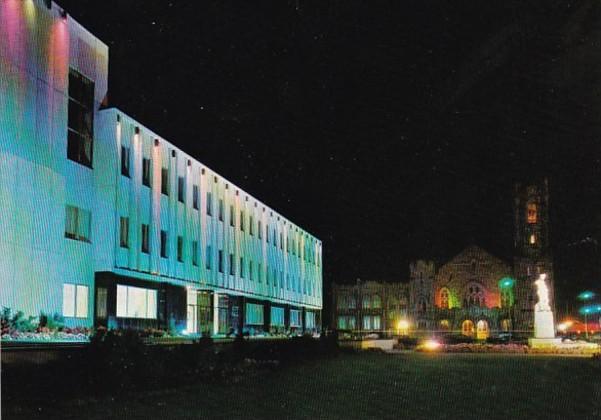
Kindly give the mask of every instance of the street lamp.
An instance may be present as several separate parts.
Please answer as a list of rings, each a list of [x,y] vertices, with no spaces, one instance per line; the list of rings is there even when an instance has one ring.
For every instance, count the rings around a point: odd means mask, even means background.
[[[590,306],[586,306],[582,308],[581,309],[581,313],[585,314],[584,315],[585,323],[585,336],[588,341],[588,321],[587,323],[588,315],[589,313],[593,312],[593,308],[589,307]],[[596,295],[591,291],[584,291],[578,295],[578,299],[584,302],[589,301]]]

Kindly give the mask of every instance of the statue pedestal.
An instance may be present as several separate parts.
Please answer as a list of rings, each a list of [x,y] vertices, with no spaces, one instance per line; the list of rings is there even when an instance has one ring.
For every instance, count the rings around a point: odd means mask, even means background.
[[[562,344],[562,338],[529,338],[528,341],[530,348],[539,348],[560,347]]]
[[[555,338],[555,332],[554,319],[553,312],[549,310],[535,310],[534,315],[534,337],[537,339],[542,339]]]
[[[554,316],[552,311],[548,310],[535,310],[534,315],[534,332],[535,337],[529,339],[529,345],[533,348],[556,347],[560,346],[562,341],[561,338],[555,338]]]

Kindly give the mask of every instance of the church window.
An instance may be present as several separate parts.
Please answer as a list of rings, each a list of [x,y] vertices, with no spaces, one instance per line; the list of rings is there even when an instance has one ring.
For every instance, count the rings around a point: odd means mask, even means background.
[[[464,306],[473,306],[484,307],[486,304],[485,293],[484,289],[479,285],[473,284],[468,286],[466,295],[464,299]]]
[[[449,308],[449,293],[448,289],[444,288],[440,290],[440,307],[445,309]]]
[[[506,332],[510,331],[511,327],[511,320],[509,319],[502,319],[501,322],[501,330],[505,332]]]
[[[462,335],[466,336],[471,337],[474,335],[474,325],[472,321],[470,320],[464,320],[462,324]]]
[[[538,217],[537,210],[537,205],[534,203],[528,203],[527,206],[527,222],[530,224],[536,224],[537,222],[537,215]]]

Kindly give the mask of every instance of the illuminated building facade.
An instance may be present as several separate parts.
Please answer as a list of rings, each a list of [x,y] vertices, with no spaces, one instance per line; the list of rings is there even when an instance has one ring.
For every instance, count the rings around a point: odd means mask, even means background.
[[[410,278],[408,283],[387,283],[365,282],[350,286],[334,285],[332,327],[341,331],[366,333],[371,332],[431,334],[457,334],[482,339],[505,332],[528,335],[533,330],[533,309],[536,302],[536,295],[533,283],[540,273],[546,273],[551,293],[551,303],[553,307],[553,265],[550,251],[548,226],[549,202],[548,183],[546,179],[527,185],[516,184],[514,202],[514,264],[509,264],[474,245],[468,247],[450,260],[438,265],[433,261],[419,260],[410,264]],[[379,305],[378,321],[374,324],[371,320],[373,303],[366,296],[376,297],[376,302],[386,302]],[[388,310],[388,302],[399,302],[399,311]]]
[[[319,328],[322,303],[322,242],[116,108],[102,109],[107,90],[108,48],[52,2],[39,0],[5,0],[0,3],[0,235],[0,304],[28,315],[61,314],[68,326],[106,325],[110,327],[157,328],[193,334],[257,333],[312,330]]]

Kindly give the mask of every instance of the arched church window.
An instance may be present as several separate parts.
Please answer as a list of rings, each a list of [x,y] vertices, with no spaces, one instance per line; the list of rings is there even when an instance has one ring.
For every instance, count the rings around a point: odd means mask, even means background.
[[[426,302],[424,298],[420,298],[418,305],[418,311],[422,313],[426,312],[427,307]]]
[[[369,295],[365,295],[363,298],[363,303],[362,307],[365,309],[369,309],[371,306],[371,299]]]
[[[462,335],[466,336],[471,337],[474,335],[474,325],[472,321],[470,320],[464,320],[462,324]]]
[[[466,296],[463,302],[467,301],[467,306],[477,306],[482,307],[486,305],[485,292],[484,288],[480,285],[476,284],[469,284],[466,291]]]
[[[449,308],[449,290],[446,288],[442,288],[440,292],[440,307],[445,309]]]
[[[536,203],[528,203],[527,206],[527,222],[530,224],[536,224],[537,222],[538,217],[537,211],[537,207]]]

